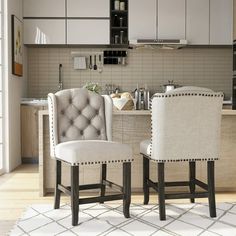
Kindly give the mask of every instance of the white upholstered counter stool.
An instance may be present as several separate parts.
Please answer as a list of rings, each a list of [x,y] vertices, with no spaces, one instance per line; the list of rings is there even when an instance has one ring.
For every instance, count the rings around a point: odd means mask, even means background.
[[[210,217],[216,217],[215,195],[214,172],[214,161],[219,158],[221,115],[223,97],[223,93],[216,93],[209,89],[194,87],[182,87],[163,94],[155,94],[152,99],[151,114],[152,129],[151,140],[145,140],[140,143],[140,152],[143,156],[143,180],[144,204],[148,204],[149,200],[149,188],[152,187],[158,192],[159,200],[159,212],[160,220],[166,220],[165,203],[165,199],[179,199],[190,198],[192,203],[194,203],[194,199],[207,197],[209,200]],[[189,162],[189,181],[165,182],[164,171],[165,163],[170,162],[186,161]],[[196,161],[207,161],[207,183],[204,183],[196,178]],[[153,182],[149,176],[149,161],[157,162],[158,170],[158,182]],[[173,186],[189,186],[191,192],[187,193],[165,193],[165,187],[170,187]],[[202,188],[205,192],[196,192],[195,187],[196,185]]]
[[[50,139],[51,157],[56,160],[56,178],[54,208],[57,209],[60,207],[60,196],[62,191],[71,197],[72,223],[73,227],[78,224],[78,218],[79,204],[84,204],[88,203],[109,201],[123,199],[123,211],[126,218],[130,217],[129,209],[131,198],[131,172],[132,150],[128,145],[115,142],[112,142],[112,100],[108,95],[101,96],[86,89],[78,88],[59,91],[55,94],[48,94],[50,131]],[[100,183],[95,184],[79,185],[79,166],[94,165],[101,164],[101,176]],[[123,187],[111,182],[106,179],[106,169],[108,163],[123,163]],[[66,186],[62,185],[61,174],[61,162],[67,163],[71,169],[71,186]],[[87,198],[79,198],[79,190],[100,189],[100,196]],[[119,194],[105,195],[106,186],[115,187],[121,192]]]

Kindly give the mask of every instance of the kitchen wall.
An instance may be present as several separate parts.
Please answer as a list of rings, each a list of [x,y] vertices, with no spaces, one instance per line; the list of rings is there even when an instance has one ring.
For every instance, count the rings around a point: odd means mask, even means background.
[[[27,91],[26,90],[27,85],[26,80],[26,75],[27,69],[25,69],[25,63],[23,63],[24,71],[23,77],[19,77],[12,75],[12,53],[11,38],[12,40],[11,31],[11,16],[12,14],[16,15],[19,19],[22,19],[22,0],[4,0],[4,14],[5,12],[4,21],[4,63],[4,78],[5,76],[4,85],[4,140],[6,163],[6,171],[8,172],[12,170],[18,166],[21,162],[21,148],[20,117],[20,105],[21,97],[26,95]]]
[[[232,65],[232,50],[229,48],[187,48],[180,50],[152,50],[148,49],[130,50],[128,52],[127,66],[108,65],[104,66],[102,73],[88,70],[82,71],[74,70],[71,52],[78,52],[82,55],[89,55],[89,53],[99,53],[103,49],[87,49],[65,48],[28,48],[28,97],[45,97],[50,92],[56,92],[58,83],[58,64],[63,63],[63,78],[64,88],[68,88],[79,87],[83,85],[88,81],[98,82],[104,89],[106,84],[112,83],[118,86],[123,90],[133,91],[138,83],[141,86],[147,85],[152,91],[161,91],[161,85],[166,83],[168,80],[172,80],[181,85],[190,85],[208,87],[217,91],[223,91],[229,99],[231,95]]]

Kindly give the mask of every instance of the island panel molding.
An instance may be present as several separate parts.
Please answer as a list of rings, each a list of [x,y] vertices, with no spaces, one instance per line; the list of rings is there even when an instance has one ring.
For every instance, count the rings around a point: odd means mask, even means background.
[[[132,171],[132,192],[142,192],[142,159],[139,153],[139,147],[140,141],[150,138],[151,126],[151,116],[149,111],[114,111],[113,116],[113,140],[131,145],[134,153],[134,159]],[[236,111],[232,110],[222,110],[221,144],[221,156],[220,160],[216,161],[216,191],[236,191],[236,184],[235,180],[236,176],[236,166],[231,164],[235,161],[236,149],[236,129],[235,125],[236,119]],[[44,110],[39,112],[39,157],[40,195],[43,196],[47,193],[52,192],[54,187],[54,162],[50,159],[49,149],[48,110]],[[178,181],[185,179],[188,179],[188,162],[184,163],[174,163],[166,164],[166,180],[169,181],[173,180]],[[85,166],[80,167],[80,177],[81,183],[86,184],[99,180],[99,165],[95,165],[91,167]],[[120,185],[122,180],[119,177],[122,171],[118,164],[111,164],[108,171],[108,178],[112,181],[118,181]],[[197,167],[198,177],[204,181],[206,180],[206,162],[197,162]],[[62,170],[64,183],[69,185],[70,179],[70,171],[65,164]],[[156,168],[151,166],[150,174],[151,178],[156,178]],[[176,168],[180,165],[184,165],[184,168]],[[171,189],[175,192],[176,188]],[[187,171],[182,171],[184,169]]]

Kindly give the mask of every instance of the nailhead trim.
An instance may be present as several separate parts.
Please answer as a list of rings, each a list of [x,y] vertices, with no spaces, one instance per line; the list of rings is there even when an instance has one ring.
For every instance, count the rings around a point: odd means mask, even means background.
[[[150,156],[146,156],[153,161],[162,163],[165,162],[173,162],[190,161],[211,161],[220,159],[218,158],[188,158],[172,160],[158,160],[151,158],[152,150],[152,143],[153,131],[152,126],[153,128],[152,110],[152,102],[153,98],[157,97],[160,98],[166,98],[182,96],[197,96],[214,97],[223,97],[225,96],[221,93],[214,94],[210,93],[199,93],[195,92],[187,93],[182,92],[182,93],[171,94],[159,95],[153,95],[150,102],[151,120],[151,134],[150,151]]]
[[[198,96],[213,97],[224,97],[224,95],[220,93],[216,94],[200,93],[175,93],[177,94],[172,94],[154,95],[152,96],[152,100],[154,97],[163,98],[173,97],[184,96]]]
[[[51,97],[49,95],[48,98],[50,100],[49,104],[50,103],[49,109],[50,109],[49,113],[51,113],[51,116],[52,120],[50,124],[51,124],[51,127],[49,127],[51,130],[51,134],[53,150],[54,156],[56,156],[55,151],[55,139],[53,127],[54,125],[53,120],[54,122],[54,117],[53,106],[53,102]]]
[[[189,161],[187,162],[198,161],[212,161],[219,160],[219,158],[191,158],[187,159],[189,158],[180,159],[164,160],[158,160],[151,158],[151,156],[144,155],[145,154],[139,153],[141,154],[152,161],[160,163],[171,162],[184,162]]]
[[[60,159],[56,158],[57,160],[65,162],[72,165],[72,166],[85,165],[89,165],[102,164],[123,163],[128,162],[132,162],[135,160],[133,159],[120,160],[116,160],[100,161],[94,161],[86,162],[70,163]]]

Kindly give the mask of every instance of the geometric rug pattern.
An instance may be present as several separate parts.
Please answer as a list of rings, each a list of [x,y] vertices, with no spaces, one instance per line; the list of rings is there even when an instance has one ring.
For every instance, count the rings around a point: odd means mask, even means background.
[[[60,236],[72,236],[76,235],[83,236],[137,236],[224,236],[236,236],[236,203],[217,203],[217,218],[210,218],[208,204],[166,204],[167,221],[159,221],[159,212],[158,205],[153,205],[131,204],[130,211],[132,217],[128,219],[124,218],[121,204],[110,203],[108,204],[92,204],[80,205],[79,220],[79,225],[74,228],[71,224],[71,213],[70,206],[66,204],[62,205],[60,209],[55,210],[52,205],[33,205],[29,207],[18,221],[13,229],[9,234],[11,236],[51,236],[55,235]]]

